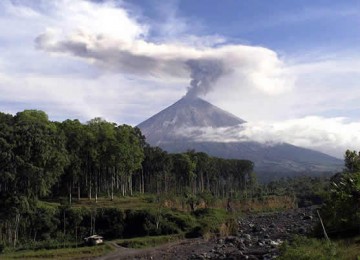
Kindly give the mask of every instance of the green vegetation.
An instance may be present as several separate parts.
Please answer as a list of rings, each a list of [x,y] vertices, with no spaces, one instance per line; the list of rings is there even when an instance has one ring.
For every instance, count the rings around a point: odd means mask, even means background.
[[[330,235],[339,235],[358,234],[360,231],[360,154],[354,151],[352,152],[348,150],[345,154],[345,172],[335,175],[331,180],[329,193],[328,191],[324,205],[321,210],[322,217],[323,217],[325,226]]]
[[[44,250],[35,250],[37,251],[31,250],[32,251],[27,250],[15,252],[7,253],[1,255],[1,259],[60,259],[86,259],[90,257],[94,257],[104,255],[116,249],[108,244],[93,247],[66,248],[60,249]]]
[[[360,259],[360,238],[347,239],[339,240],[335,242],[331,242],[324,240],[316,239],[312,238],[296,237],[290,245],[286,243],[281,247],[282,252],[281,256],[277,259],[282,260],[290,260],[294,259],[305,260],[339,260],[337,259],[346,260],[353,260]]]
[[[177,235],[172,235],[154,236],[140,237],[128,239],[124,239],[116,240],[115,242],[120,245],[124,247],[135,248],[141,248],[154,247],[163,244],[176,241],[184,238],[184,234],[175,234]]]
[[[282,255],[279,259],[330,259],[360,259],[360,237],[357,236],[360,234],[360,154],[355,151],[347,151],[345,154],[345,167],[344,172],[336,174],[329,180],[328,189],[323,194],[324,198],[324,202],[321,208],[320,213],[327,233],[332,240],[323,240],[312,238],[297,238],[289,244],[285,244],[282,249],[283,251]],[[324,232],[319,224],[314,233],[318,236]]]
[[[212,234],[219,234],[221,230],[223,233],[224,231],[224,226],[222,225],[226,225],[229,224],[230,220],[230,216],[229,215],[225,210],[221,209],[211,209],[207,208],[205,209],[200,209],[196,211],[193,213],[196,218],[198,221],[198,225],[192,230],[188,234],[188,236],[192,237],[196,237],[200,235],[207,237]]]
[[[191,214],[201,207],[209,207],[215,199],[244,194],[252,186],[251,177],[253,163],[245,160],[228,160],[210,157],[205,154],[192,151],[180,154],[169,154],[158,148],[149,147],[139,129],[126,125],[117,125],[98,118],[92,119],[84,125],[77,120],[67,120],[63,122],[51,122],[43,111],[33,110],[26,110],[14,116],[0,113],[0,209],[7,209],[0,211],[0,250],[14,250],[68,247],[81,245],[83,237],[96,233],[112,239],[159,235],[178,234],[189,232],[197,223],[196,217]]]
[[[301,176],[291,178],[282,178],[278,180],[272,181],[260,188],[260,192],[263,194],[279,196],[291,196],[296,198],[299,207],[304,207],[312,205],[319,205],[323,203],[324,197],[328,191],[329,187],[329,177],[319,177]]]
[[[138,128],[125,125],[118,125],[96,118],[84,124],[75,119],[62,122],[51,122],[43,111],[26,110],[14,116],[0,113],[0,209],[0,253],[5,252],[2,256],[37,257],[57,257],[65,258],[73,252],[81,257],[99,254],[112,249],[108,246],[90,248],[83,247],[83,238],[93,234],[103,235],[106,240],[125,239],[118,242],[135,247],[153,245],[178,238],[202,236],[208,238],[215,234],[228,235],[236,231],[236,212],[251,212],[265,210],[276,210],[294,207],[296,203],[302,206],[326,201],[321,211],[326,228],[331,233],[358,233],[360,220],[360,158],[356,152],[347,151],[345,155],[346,171],[329,180],[305,177],[281,180],[264,185],[259,185],[253,172],[253,163],[246,160],[230,160],[211,157],[206,154],[193,151],[177,154],[169,154],[157,147],[150,147]]]

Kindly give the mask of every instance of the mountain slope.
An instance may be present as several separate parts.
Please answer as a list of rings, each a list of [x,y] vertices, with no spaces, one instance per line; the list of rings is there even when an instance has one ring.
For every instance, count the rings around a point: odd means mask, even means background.
[[[184,97],[172,105],[165,109],[138,125],[144,135],[145,135],[148,142],[153,145],[161,146],[162,143],[172,142],[183,138],[176,135],[177,130],[189,127],[224,127],[233,126],[244,123],[245,121],[211,104],[199,98],[188,97]]]
[[[342,166],[342,161],[338,159],[316,151],[295,146],[287,143],[275,144],[264,144],[250,141],[242,142],[227,142],[197,141],[178,132],[188,129],[193,129],[206,127],[212,128],[235,126],[246,122],[245,121],[199,98],[189,98],[185,97],[142,123],[138,125],[144,135],[149,143],[154,146],[158,146],[170,152],[183,152],[191,149],[208,153],[210,155],[224,158],[241,159],[247,159],[255,162],[255,170],[259,172],[303,173],[308,172],[332,172],[340,170]]]

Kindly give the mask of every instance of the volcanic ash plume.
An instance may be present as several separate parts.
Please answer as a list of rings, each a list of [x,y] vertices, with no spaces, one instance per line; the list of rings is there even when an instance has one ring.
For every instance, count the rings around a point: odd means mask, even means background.
[[[206,95],[210,91],[211,91],[214,84],[225,72],[223,63],[219,60],[207,59],[203,59],[197,60],[193,59],[187,61],[186,64],[190,70],[191,74],[190,75],[191,79],[186,96],[189,97],[196,97],[200,95]]]

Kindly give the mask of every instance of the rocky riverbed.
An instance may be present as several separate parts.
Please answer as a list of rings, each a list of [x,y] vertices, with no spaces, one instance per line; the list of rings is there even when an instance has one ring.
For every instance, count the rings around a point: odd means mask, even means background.
[[[191,255],[190,259],[272,259],[279,255],[279,247],[284,241],[289,240],[295,234],[305,235],[310,233],[317,220],[315,216],[314,208],[304,208],[278,213],[274,213],[251,215],[246,216],[238,221],[239,227],[237,235],[218,239],[216,240],[213,248],[209,251]]]
[[[189,239],[153,248],[139,250],[121,248],[116,252],[111,255],[104,257],[100,259],[205,259],[275,259],[279,254],[279,247],[283,242],[292,238],[294,234],[307,235],[318,221],[314,208],[303,208],[299,209],[287,210],[283,212],[254,214],[244,216],[238,220],[238,231],[236,235],[208,240],[200,239]]]

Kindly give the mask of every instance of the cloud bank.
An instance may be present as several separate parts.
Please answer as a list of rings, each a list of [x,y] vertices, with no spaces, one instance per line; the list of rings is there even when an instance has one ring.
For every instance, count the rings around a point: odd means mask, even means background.
[[[177,130],[177,135],[184,137],[190,138],[198,142],[242,142],[253,141],[262,143],[270,146],[279,143],[289,143],[294,145],[324,152],[342,159],[345,150],[350,149],[357,150],[360,143],[360,122],[350,122],[345,118],[325,118],[317,116],[308,116],[303,118],[270,123],[268,122],[246,123],[233,127],[213,128],[209,127],[199,128],[186,128]]]

